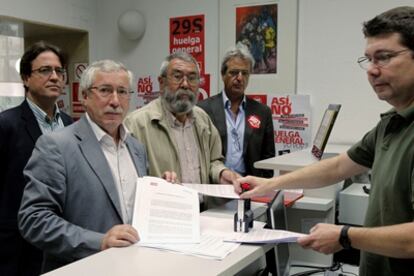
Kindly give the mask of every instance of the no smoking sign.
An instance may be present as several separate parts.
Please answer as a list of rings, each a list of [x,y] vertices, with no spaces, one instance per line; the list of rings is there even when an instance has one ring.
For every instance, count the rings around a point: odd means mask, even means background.
[[[86,63],[76,63],[74,67],[74,76],[76,81],[79,81],[84,70],[87,68],[88,64]]]

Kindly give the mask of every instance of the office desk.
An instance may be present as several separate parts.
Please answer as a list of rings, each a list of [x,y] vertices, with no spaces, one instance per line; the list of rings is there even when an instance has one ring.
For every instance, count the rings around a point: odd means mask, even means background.
[[[357,225],[362,226],[364,223],[369,200],[369,195],[363,191],[363,185],[370,189],[370,184],[354,183],[348,187],[340,192],[339,207],[339,211],[338,222],[345,224]]]
[[[255,168],[275,170],[286,171],[291,171],[313,164],[319,160],[311,154],[311,149],[307,148],[302,150],[278,156],[255,162],[254,165]],[[328,144],[326,147],[325,152],[322,159],[336,155],[343,152],[347,151],[350,147],[349,145],[340,145]]]
[[[122,248],[111,248],[45,274],[45,276],[71,276],[75,275],[84,276],[92,276],[96,275],[103,276],[118,276],[155,275],[181,275],[179,276],[192,275],[206,276],[215,275],[234,275],[263,256],[273,245],[256,246],[252,245],[241,245],[234,251],[221,261],[208,259],[149,248],[133,246]],[[233,216],[235,209],[231,210],[234,203],[229,203],[224,210],[214,209],[202,213],[203,216],[224,217]]]

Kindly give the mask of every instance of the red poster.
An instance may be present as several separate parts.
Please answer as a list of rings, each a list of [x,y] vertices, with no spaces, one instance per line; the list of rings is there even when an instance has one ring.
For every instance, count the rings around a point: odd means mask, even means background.
[[[201,76],[201,80],[199,89],[198,100],[199,101],[206,99],[210,96],[210,76],[209,74],[205,74]]]
[[[246,94],[247,97],[254,100],[266,105],[267,105],[267,95],[265,94]]]
[[[186,52],[192,55],[197,61],[202,75],[204,74],[205,65],[204,48],[204,27],[205,23],[204,19],[204,15],[196,15],[192,16],[186,16],[180,17],[170,18],[170,53],[174,53],[180,51]]]
[[[72,115],[74,116],[78,115],[75,113],[84,113],[85,111],[79,97],[79,82],[73,82],[72,85]]]

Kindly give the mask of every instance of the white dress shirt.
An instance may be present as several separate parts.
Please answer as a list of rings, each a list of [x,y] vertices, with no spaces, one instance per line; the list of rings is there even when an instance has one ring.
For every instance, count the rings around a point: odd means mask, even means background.
[[[121,205],[122,215],[124,223],[131,224],[132,220],[135,196],[136,186],[138,174],[137,172],[129,151],[125,142],[126,139],[129,134],[127,130],[123,124],[120,125],[120,139],[118,145],[115,143],[114,139],[89,118],[89,116],[86,112],[86,117],[91,126],[93,131],[96,136],[98,141],[105,156],[112,173],[115,185],[118,192],[119,200]]]

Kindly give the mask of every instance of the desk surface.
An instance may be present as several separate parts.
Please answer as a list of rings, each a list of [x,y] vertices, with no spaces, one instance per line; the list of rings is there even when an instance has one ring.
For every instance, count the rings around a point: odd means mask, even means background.
[[[292,171],[309,165],[319,161],[311,154],[311,150],[308,148],[302,150],[278,156],[255,162],[254,165],[256,168],[286,171]],[[329,157],[344,152],[351,147],[348,145],[328,145],[325,150],[324,156],[321,158]]]
[[[112,248],[93,255],[43,275],[52,276],[62,276],[85,275],[115,276],[120,275],[124,276],[147,275],[198,275],[202,276],[215,275],[233,275],[241,270],[265,254],[273,245],[256,246],[254,245],[241,245],[224,259],[220,261],[208,259],[176,253],[156,249],[134,246],[122,248]],[[229,216],[234,212],[219,212],[215,211],[202,213],[202,215],[213,216]]]

